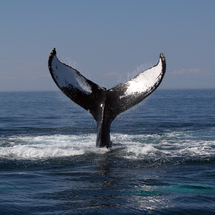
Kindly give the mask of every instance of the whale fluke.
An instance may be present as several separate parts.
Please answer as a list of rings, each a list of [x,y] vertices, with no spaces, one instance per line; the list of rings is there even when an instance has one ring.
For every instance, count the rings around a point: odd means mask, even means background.
[[[90,112],[97,123],[97,134],[96,147],[111,147],[110,134],[110,126],[112,122],[119,114],[132,107],[140,102],[153,92],[160,84],[164,76],[166,69],[166,61],[164,56],[161,52],[158,63],[153,67],[143,72],[142,72],[132,79],[123,84],[119,84],[116,86],[108,90],[105,88],[99,86],[83,76],[75,69],[65,64],[60,62],[57,57],[55,47],[50,53],[48,63],[49,70],[53,79],[57,85],[62,91],[66,95],[73,101],[79,105],[86,110]]]

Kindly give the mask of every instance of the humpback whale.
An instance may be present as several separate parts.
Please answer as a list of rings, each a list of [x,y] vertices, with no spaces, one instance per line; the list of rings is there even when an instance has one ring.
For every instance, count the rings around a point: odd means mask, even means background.
[[[49,54],[48,65],[50,73],[54,81],[61,91],[73,101],[86,110],[92,115],[97,124],[97,132],[96,147],[106,147],[108,148],[112,146],[110,139],[110,126],[114,119],[121,113],[132,107],[140,102],[152,93],[160,84],[164,76],[166,69],[166,61],[164,55],[161,53],[157,64],[149,69],[142,72],[132,79],[123,84],[121,83],[111,89],[107,89],[98,85],[86,78],[75,69],[63,63],[58,60],[55,48]]]

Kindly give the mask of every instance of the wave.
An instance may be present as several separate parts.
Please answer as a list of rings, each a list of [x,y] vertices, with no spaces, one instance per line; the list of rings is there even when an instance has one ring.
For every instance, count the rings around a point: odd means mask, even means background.
[[[114,133],[110,136],[114,145],[111,149],[103,148],[96,148],[95,146],[96,134],[72,135],[57,135],[35,136],[18,136],[4,137],[0,138],[0,159],[21,160],[32,160],[56,158],[85,155],[90,153],[95,155],[104,154],[111,151],[114,156],[121,158],[133,160],[155,160],[160,159],[173,160],[171,159],[213,158],[215,154],[215,140],[208,138],[197,138],[194,134],[187,132],[169,132],[171,133],[159,134],[149,134],[133,135]]]

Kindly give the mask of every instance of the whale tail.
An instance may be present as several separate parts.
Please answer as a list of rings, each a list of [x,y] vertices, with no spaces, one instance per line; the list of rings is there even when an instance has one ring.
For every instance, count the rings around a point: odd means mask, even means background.
[[[110,126],[112,122],[119,114],[132,107],[140,102],[153,92],[160,84],[164,76],[166,69],[166,61],[164,56],[161,52],[158,63],[153,67],[143,72],[142,72],[132,79],[123,84],[120,84],[108,90],[104,88],[99,86],[83,76],[75,69],[60,62],[56,55],[56,51],[54,48],[50,53],[48,63],[49,70],[53,79],[62,92],[66,95],[73,101],[79,105],[86,110],[89,111],[97,123],[97,130],[98,128],[96,145],[99,147],[111,147],[110,136]]]

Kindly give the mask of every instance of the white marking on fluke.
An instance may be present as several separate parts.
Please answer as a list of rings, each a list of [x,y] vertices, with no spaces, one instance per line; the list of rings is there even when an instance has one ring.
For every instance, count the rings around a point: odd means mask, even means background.
[[[64,87],[72,87],[76,88],[85,93],[88,94],[92,93],[92,91],[91,86],[87,83],[85,78],[79,75],[77,71],[74,69],[65,65],[65,64],[60,63],[56,56],[54,56],[52,62],[53,68],[56,68],[57,72],[58,70],[59,72],[53,74],[59,86],[59,87],[63,88]]]
[[[124,94],[125,95],[120,96],[120,98],[126,97],[126,96],[138,93],[142,93],[145,92],[153,87],[156,82],[159,81],[161,75],[162,65],[161,59],[160,58],[158,65],[141,73],[126,83],[127,87],[127,89]]]

